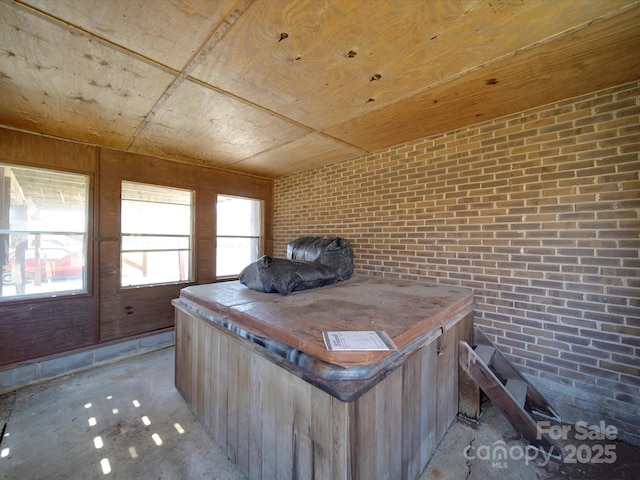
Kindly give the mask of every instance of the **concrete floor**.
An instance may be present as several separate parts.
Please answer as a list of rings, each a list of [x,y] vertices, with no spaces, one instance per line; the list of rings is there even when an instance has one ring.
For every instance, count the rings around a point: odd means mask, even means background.
[[[0,452],[0,478],[21,480],[160,479],[178,480],[203,479],[232,480],[245,478],[205,432],[174,388],[174,348],[168,348],[25,388],[0,396],[0,427],[4,426]],[[478,424],[455,420],[422,475],[421,480],[433,479],[454,480],[518,479],[535,480],[563,478],[624,480],[636,479],[640,464],[640,448],[609,441],[616,458],[614,462],[569,464],[550,462],[545,466],[539,465],[545,460],[541,456],[529,461],[524,458],[524,443],[495,407],[488,403]],[[488,459],[503,444],[507,448],[508,458],[500,461]]]

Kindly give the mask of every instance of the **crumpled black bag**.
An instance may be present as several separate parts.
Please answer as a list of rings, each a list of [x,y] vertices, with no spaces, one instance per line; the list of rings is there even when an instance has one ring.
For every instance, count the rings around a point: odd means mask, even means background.
[[[339,280],[346,280],[352,276],[354,269],[354,258],[353,251],[348,240],[338,237],[308,237],[301,237],[289,243],[287,247],[287,257],[291,259],[312,262],[316,262],[330,267],[338,273]]]
[[[339,282],[338,274],[331,267],[314,262],[302,261],[266,256],[262,256],[256,261],[246,267],[239,275],[239,281],[250,289],[266,293],[278,293],[285,296],[293,291],[315,288]]]

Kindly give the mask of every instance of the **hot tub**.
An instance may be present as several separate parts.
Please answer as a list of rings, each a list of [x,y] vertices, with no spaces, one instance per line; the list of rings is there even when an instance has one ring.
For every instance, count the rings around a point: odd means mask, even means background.
[[[336,479],[417,478],[457,413],[458,385],[457,341],[471,339],[473,296],[469,289],[366,276],[356,276],[338,284],[283,296],[252,291],[236,281],[186,287],[173,303],[176,310],[176,387],[209,432],[249,478],[327,478]],[[342,330],[385,331],[397,346],[393,351],[328,352],[321,332]]]

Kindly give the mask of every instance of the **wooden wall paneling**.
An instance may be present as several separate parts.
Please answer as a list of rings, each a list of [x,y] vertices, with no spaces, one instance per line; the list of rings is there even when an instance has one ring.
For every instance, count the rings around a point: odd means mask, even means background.
[[[349,479],[354,479],[358,478],[359,472],[359,467],[362,461],[359,459],[364,457],[361,446],[355,441],[351,439],[356,439],[361,427],[359,419],[360,417],[360,409],[363,402],[359,401],[360,402],[351,402],[347,404],[347,415],[346,434],[345,441],[347,445],[348,464],[348,468],[345,472],[344,478]],[[364,396],[360,398],[363,400]]]
[[[170,301],[179,295],[179,291],[184,285],[176,284],[142,288],[122,288],[117,287],[107,288],[103,282],[101,286],[100,305],[100,341],[104,342],[173,327],[174,319]],[[102,242],[100,246],[102,254],[106,249],[106,242]]]
[[[198,177],[199,172],[208,170],[199,168],[195,166],[159,158],[116,150],[104,148],[101,151],[101,172],[119,184],[123,180],[160,185],[179,188],[195,188],[203,179]]]
[[[352,403],[346,404],[334,398],[331,398],[331,417],[333,421],[331,426],[332,430],[332,450],[331,454],[332,462],[332,468],[330,478],[338,480],[349,478],[352,466],[351,454],[352,442],[349,441],[350,419],[351,407]]]
[[[416,436],[419,442],[419,454],[412,460],[412,468],[407,468],[407,472],[421,472],[435,450],[439,440],[437,439],[436,430],[439,397],[429,392],[436,392],[438,387],[437,380],[437,346],[436,342],[431,342],[423,347],[421,354],[415,361],[413,368],[420,369],[419,394],[416,394],[423,409],[420,411],[418,425],[419,432]],[[453,393],[451,393],[447,401],[452,401]],[[414,447],[418,444],[413,443]]]
[[[194,364],[194,377],[198,379],[194,386],[195,411],[199,417],[205,419],[205,423],[210,431],[215,433],[209,420],[205,415],[205,396],[207,401],[211,401],[210,392],[205,392],[205,365],[209,365],[211,359],[210,352],[206,350],[206,326],[202,321],[196,324],[194,332],[197,346],[197,350],[194,354],[193,360]]]
[[[459,390],[458,401],[458,412],[470,419],[477,419],[480,413],[481,393],[475,382],[463,368],[459,366],[458,373],[458,386]],[[465,323],[465,330],[462,338],[470,345],[474,347],[477,345],[474,330],[473,322],[472,320]]]
[[[295,465],[293,461],[295,454],[294,450],[286,445],[281,445],[284,439],[292,438],[292,434],[294,427],[294,422],[291,421],[289,412],[295,411],[299,399],[299,395],[293,395],[297,392],[293,389],[291,379],[287,377],[281,380],[281,387],[275,396],[275,400],[278,407],[276,411],[275,423],[276,429],[276,469],[274,478],[286,478],[290,473],[291,465]]]
[[[405,364],[404,369],[402,392],[408,392],[402,396],[402,403],[401,454],[402,478],[416,478],[422,471],[421,467],[429,458],[428,454],[435,449],[435,424],[436,406],[435,397],[428,393],[436,390],[435,364],[433,360],[436,355],[434,342],[421,347]],[[423,405],[424,409],[418,410],[410,407],[417,404]],[[418,454],[412,450],[412,446],[421,445]],[[409,389],[414,385],[419,385],[417,389]]]
[[[195,283],[208,283],[215,280],[215,204],[217,192],[262,199],[269,213],[265,218],[265,230],[271,235],[271,220],[270,209],[272,181],[231,173],[103,148],[100,153],[100,206],[98,247],[100,254],[100,341],[107,341],[171,327],[175,323],[171,300],[177,297],[184,283],[149,287],[120,288],[120,198],[121,182],[125,180],[195,190],[194,277]]]
[[[121,301],[120,294],[120,230],[121,186],[117,171],[122,158],[110,156],[111,150],[101,149],[99,160],[99,200],[100,210],[97,217],[98,225],[98,233],[96,241],[100,262],[99,264],[98,283],[100,303],[100,341],[106,341],[126,337],[123,319],[125,315],[124,306]]]
[[[202,167],[155,157],[148,156],[108,149],[101,149],[102,174],[112,178],[111,182],[119,183],[123,180],[194,190],[206,198],[215,200],[215,194],[220,193],[269,200],[272,189],[272,180],[210,168]]]
[[[200,407],[201,403],[198,395],[202,388],[201,384],[202,380],[198,375],[198,357],[202,354],[201,341],[198,329],[200,325],[193,324],[188,326],[185,330],[188,334],[182,339],[192,342],[193,347],[187,355],[187,359],[190,363],[184,367],[183,373],[191,376],[191,380],[184,385],[189,388],[187,394],[190,399],[190,405],[194,413],[201,418],[202,414]]]
[[[193,405],[193,383],[197,379],[191,374],[191,370],[193,363],[193,354],[194,348],[186,348],[186,345],[190,345],[193,341],[191,329],[194,327],[184,317],[187,315],[181,311],[176,311],[175,342],[175,386],[190,407]]]
[[[194,239],[195,243],[194,247],[195,259],[194,263],[196,283],[213,283],[216,279],[216,274],[215,270],[216,260],[216,192],[208,188],[201,188],[196,191],[195,206],[195,226]]]
[[[293,446],[291,456],[293,461],[292,466],[292,473],[300,478],[312,478],[313,466],[313,446],[309,433],[311,426],[312,407],[311,400],[313,393],[311,386],[307,385],[296,385],[295,389],[292,393],[294,397],[292,424],[292,432]]]
[[[233,349],[238,351],[238,362],[237,383],[238,392],[237,415],[238,419],[237,436],[237,448],[229,448],[229,455],[235,456],[237,460],[236,465],[244,472],[249,472],[250,456],[249,446],[250,426],[250,419],[249,415],[251,399],[253,395],[252,390],[251,377],[249,373],[252,360],[246,353],[244,349]]]
[[[90,257],[88,260],[89,265],[88,269],[87,278],[88,286],[95,302],[94,315],[96,325],[94,343],[98,344],[100,340],[100,272],[101,271],[99,246],[100,224],[101,199],[100,190],[101,185],[99,172],[100,158],[100,151],[96,148],[93,153],[95,165],[95,169],[91,179],[91,199],[89,213],[89,223],[88,227],[90,234],[89,253]]]
[[[238,365],[239,355],[239,349],[232,348],[227,347],[227,360],[226,364],[227,376],[227,402],[228,407],[227,412],[227,452],[231,451],[228,445],[238,445],[239,441],[239,412],[241,411],[239,408],[240,397],[239,386],[239,369]],[[238,457],[237,450],[233,450],[233,457],[229,456],[235,464]]]
[[[383,380],[353,402],[346,403],[332,397],[262,355],[260,347],[235,338],[231,333],[177,306],[176,321],[176,362],[191,362],[190,366],[176,365],[176,385],[194,412],[203,422],[214,438],[250,479],[291,478],[334,478],[338,479],[417,478],[433,452],[440,437],[439,425],[449,426],[457,411],[457,388],[450,388],[451,380],[442,388],[439,382],[446,377],[457,383],[457,376],[451,372],[447,376],[442,370],[450,366],[449,357],[456,359],[453,367],[457,372],[457,357],[453,347],[444,363],[437,353],[435,340],[421,347]],[[462,322],[449,330],[455,338],[463,337],[468,329]],[[237,354],[237,371],[231,375],[235,361],[230,360]],[[185,382],[179,375],[191,375],[194,380]],[[229,401],[236,396],[242,400],[233,406]],[[447,419],[437,420],[439,414],[449,415]],[[454,408],[442,408],[441,402]],[[231,435],[237,423],[237,435]]]
[[[376,411],[376,396],[374,391],[369,391],[363,395],[355,404],[354,415],[354,427],[350,434],[350,440],[355,445],[351,452],[352,458],[352,470],[354,479],[371,479],[375,478],[376,472],[376,455],[375,442],[365,440],[376,438],[376,421],[375,416],[371,413]]]
[[[278,447],[280,442],[284,443],[283,447],[290,449],[286,441],[282,442],[283,438],[277,438],[277,430],[276,419],[278,415],[278,405],[276,405],[276,399],[279,395],[273,390],[273,387],[280,384],[278,372],[271,365],[265,364],[263,370],[263,380],[264,390],[262,408],[262,430],[261,441],[262,445],[260,454],[261,458],[261,472],[262,478],[278,478],[275,476],[276,464],[276,457],[278,453]]]
[[[98,213],[98,229],[99,235],[97,239],[99,243],[106,240],[114,241],[119,239],[120,231],[120,221],[121,181],[116,172],[117,164],[105,157],[101,150],[100,160],[99,177],[99,198],[100,210]],[[107,261],[111,261],[111,257],[106,257]]]
[[[220,359],[218,357],[218,343],[219,337],[209,330],[202,324],[198,324],[198,333],[200,353],[200,358],[197,359],[197,377],[201,379],[201,383],[202,389],[198,391],[198,407],[201,411],[202,418],[209,431],[213,432],[216,438],[221,436],[215,419],[214,408],[214,403],[217,390],[216,382]],[[211,392],[212,399],[205,399],[205,392]],[[215,358],[215,361],[206,361],[210,358]],[[221,447],[224,448],[221,441]]]
[[[313,432],[311,441],[315,444],[329,447],[333,445],[333,424],[336,420],[333,414],[333,397],[326,395],[311,395],[311,416],[310,421],[311,427],[310,432]],[[332,478],[332,458],[333,450],[329,448],[314,448],[313,451],[313,478],[321,479],[326,478]]]
[[[20,302],[4,303],[0,305],[0,345],[0,366],[10,365],[16,363],[93,345],[97,334],[97,322],[95,316],[95,298],[83,294],[82,296],[62,296],[52,299],[31,300],[27,303]]]
[[[401,399],[403,394],[402,389],[402,377],[404,373],[403,366],[378,385],[381,387],[374,389],[377,393],[375,413],[376,423],[376,441],[377,445],[376,458],[376,475],[380,478],[397,478],[400,474],[400,462],[402,458],[402,449],[401,420],[402,410]]]
[[[460,340],[471,342],[472,332],[473,313],[469,313],[456,324],[455,328],[446,328],[442,337],[444,344],[440,343],[440,347],[445,346],[444,351],[437,355],[437,389],[438,393],[436,435],[437,443],[441,440],[458,412],[459,373],[458,344]],[[451,397],[451,392],[455,392],[455,396]]]
[[[175,386],[185,400],[188,405],[192,405],[191,388],[191,383],[193,380],[193,376],[188,374],[188,371],[191,367],[192,361],[190,357],[193,351],[193,348],[185,348],[193,341],[189,336],[190,323],[182,318],[187,314],[179,310],[176,310],[175,337],[174,336],[175,346],[174,360],[175,380]]]
[[[412,478],[415,473],[412,469],[411,454],[410,445],[419,444],[421,431],[420,412],[409,407],[416,402],[422,402],[422,394],[419,389],[414,391],[419,395],[412,395],[404,394],[402,397],[402,411],[405,413],[402,419],[401,446],[401,451],[400,460],[403,467],[401,472],[402,478]],[[422,365],[421,359],[424,354],[425,346],[423,346],[409,359],[404,367],[404,374],[402,378],[403,385],[402,388],[403,393],[408,385],[421,385],[421,372],[420,368]]]
[[[217,339],[212,339],[212,348],[218,350],[213,352],[214,357],[218,357],[216,373],[216,377],[211,379],[214,383],[215,393],[215,403],[218,407],[213,410],[213,415],[212,421],[219,433],[220,443],[223,449],[229,450],[228,434],[229,416],[229,401],[228,396],[229,386],[228,351],[229,337],[218,334]]]
[[[197,325],[193,325],[184,321],[185,326],[184,330],[186,335],[183,338],[184,341],[189,341],[193,343],[195,347],[192,349],[183,348],[182,350],[186,352],[186,359],[189,363],[185,367],[183,373],[192,377],[186,386],[188,389],[188,395],[190,399],[190,403],[193,407],[194,411],[197,411],[197,396],[199,379],[197,375],[197,360],[200,349],[199,348]]]
[[[451,416],[450,414],[454,409],[457,414],[458,406],[457,401],[453,405],[445,401],[450,391],[455,391],[457,400],[458,386],[458,371],[457,364],[458,360],[457,351],[457,339],[454,331],[445,330],[442,337],[438,339],[438,343],[443,340],[446,342],[444,351],[438,352],[435,359],[437,366],[437,396],[438,394],[436,421],[436,441],[440,441],[448,429]],[[456,375],[452,375],[452,368],[455,368]],[[444,344],[439,344],[440,350]]]
[[[0,160],[13,163],[43,168],[68,170],[85,173],[93,173],[97,171],[96,153],[98,149],[92,146],[49,138],[43,136],[0,128]]]
[[[250,355],[249,371],[250,385],[250,390],[244,393],[250,397],[249,409],[248,413],[249,417],[249,426],[248,430],[249,434],[248,443],[249,461],[248,470],[244,471],[250,479],[255,479],[262,478],[262,459],[260,453],[262,446],[262,433],[263,397],[264,393],[263,389],[264,369],[267,365],[260,358],[255,355]]]
[[[98,333],[98,308],[91,277],[87,276],[88,294],[60,295],[50,298],[31,298],[0,302],[0,338],[12,340],[0,344],[0,366],[12,364],[89,346],[95,343]],[[96,157],[96,148],[88,146],[0,128],[0,161],[10,164],[72,172],[88,175],[91,179],[89,194],[87,200],[90,214],[94,207],[92,192],[95,187]],[[93,270],[91,241],[92,234],[90,221],[88,233],[89,246],[87,263],[89,275]]]
[[[264,231],[263,246],[265,255],[273,255],[273,183],[270,183],[269,187],[270,191],[266,200],[263,201],[264,210],[263,219]]]

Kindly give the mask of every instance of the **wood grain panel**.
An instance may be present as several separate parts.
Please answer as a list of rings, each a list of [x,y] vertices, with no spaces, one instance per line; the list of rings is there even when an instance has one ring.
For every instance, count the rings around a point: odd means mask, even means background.
[[[72,0],[23,0],[28,4],[35,8],[48,13],[84,30],[177,70],[181,70],[206,41],[209,36],[235,6],[238,0],[225,0],[193,2],[186,3],[178,0],[145,0],[134,2],[127,0],[84,0],[79,2]]]
[[[127,1],[24,0],[0,3],[0,124],[12,128],[179,161],[185,164],[222,168],[272,179],[446,131],[634,80],[640,75],[637,57],[638,0],[594,0],[587,2],[533,0],[525,2],[460,0],[339,2],[308,0],[230,0],[189,2],[142,0],[133,4]]]
[[[331,163],[334,163],[365,154],[364,150],[358,149],[322,135],[316,134],[309,134],[272,149],[253,156],[234,164],[234,170],[248,172],[273,178],[314,168]],[[303,156],[300,152],[306,152]]]
[[[327,129],[325,133],[370,151],[459,128],[556,101],[591,92],[612,85],[617,85],[640,78],[640,56],[636,53],[640,41],[640,7],[625,15],[611,18],[514,56],[510,56],[445,84],[436,86],[421,93],[357,118],[338,126]],[[608,75],[602,75],[605,64]]]
[[[78,32],[69,30],[3,2],[0,6],[0,12],[5,28],[0,28],[0,42],[4,51],[0,65],[0,123],[15,127],[95,144],[123,149],[127,147],[129,139],[159,97],[176,77],[172,74],[97,42]]]
[[[271,202],[272,182],[266,179],[163,160],[156,158],[74,143],[0,128],[0,162],[77,172],[89,175],[98,197],[90,205],[90,230],[95,237],[89,267],[93,277],[89,279],[90,293],[85,297],[17,300],[0,304],[0,319],[21,318],[17,324],[7,320],[2,327],[3,338],[9,338],[13,327],[21,344],[14,343],[3,350],[0,362],[5,365],[69,351],[104,341],[126,338],[171,327],[175,323],[171,303],[183,285],[121,289],[119,276],[120,260],[120,187],[122,179],[196,190],[196,219],[198,227],[195,234],[196,282],[210,282],[215,280],[215,202],[217,193],[255,198],[263,201],[264,208],[266,248],[271,248]]]
[[[238,366],[237,385],[239,401],[237,405],[238,419],[238,440],[235,449],[229,447],[228,454],[237,457],[237,464],[241,470],[245,472],[249,471],[250,454],[249,447],[249,437],[250,433],[248,413],[252,395],[246,395],[246,392],[252,392],[252,387],[250,375],[250,363],[252,360],[249,355],[245,354],[244,350],[234,348],[238,353]]]
[[[44,168],[69,170],[89,174],[95,173],[97,169],[97,148],[72,142],[57,140],[37,135],[4,129],[0,128],[0,161]]]
[[[292,396],[293,386],[289,376],[280,379],[280,389],[274,395],[274,403],[278,407],[275,412],[274,422],[276,457],[274,478],[286,478],[291,475],[292,465],[294,465],[294,457],[297,458],[292,448],[288,448],[286,440],[292,438],[295,426],[295,421],[290,421],[290,412],[298,411],[298,406],[294,403],[299,397]],[[307,398],[311,397],[310,393]]]
[[[99,285],[100,291],[100,341],[106,341],[170,327],[175,323],[170,300],[177,297],[185,284],[132,288],[120,288],[120,203],[121,181],[126,180],[189,189],[195,192],[195,219],[197,223],[194,253],[195,282],[210,282],[215,280],[215,203],[217,193],[246,196],[264,201],[266,212],[265,233],[271,243],[270,213],[272,182],[264,179],[183,164],[147,156],[132,154],[110,149],[100,149],[100,205],[98,245],[100,257]]]
[[[216,391],[215,404],[220,408],[214,408],[210,405],[207,406],[213,411],[212,422],[219,434],[223,448],[228,449],[228,444],[229,406],[228,402],[229,378],[229,370],[227,366],[228,362],[229,338],[222,336],[217,337],[218,344],[215,343],[216,337],[212,338],[212,348],[215,356],[217,353],[218,360],[216,363],[218,367],[215,372],[215,377],[212,376],[211,380],[215,393]]]
[[[97,341],[98,331],[97,302],[90,288],[89,293],[71,296],[60,296],[53,298],[3,300],[0,304],[0,351],[0,366],[9,365],[92,345]],[[93,179],[96,168],[96,148],[47,138],[40,136],[0,129],[0,161],[12,164],[70,171],[88,175]],[[91,287],[91,278],[87,282]]]
[[[192,72],[195,77],[316,129],[322,129],[375,110],[379,106],[394,102],[427,87],[446,80],[593,19],[628,4],[623,0],[615,2],[579,2],[531,1],[526,2],[424,1],[398,2],[376,0],[364,2],[272,1],[256,1]]]
[[[458,411],[459,385],[458,341],[471,341],[472,334],[473,313],[469,313],[456,324],[454,328],[446,328],[442,336],[438,339],[437,386],[437,396],[438,394],[436,421],[436,442],[440,442]],[[451,401],[451,392],[455,392],[454,401]]]
[[[351,423],[352,425],[351,407],[353,403],[347,404],[346,407],[339,400],[332,398],[332,402],[331,417],[333,421],[331,426],[332,430],[332,442],[331,461],[332,469],[330,477],[334,479],[349,478],[352,464],[351,457],[351,450],[352,446],[355,442],[350,441]]]
[[[239,422],[241,409],[238,406],[241,400],[240,397],[240,381],[238,380],[239,374],[239,353],[238,349],[232,347],[227,349],[228,353],[226,364],[227,378],[227,399],[228,403],[227,416],[227,445],[238,445],[239,439]],[[237,453],[231,460],[236,463],[237,457]]]
[[[214,335],[202,324],[198,326],[198,336],[203,339],[199,346],[202,350],[197,361],[197,374],[198,378],[202,378],[201,389],[198,390],[197,402],[204,422],[217,438],[220,438],[221,445],[224,446],[224,437],[218,427],[215,416],[216,412],[212,407],[212,402],[205,401],[204,396],[204,392],[210,392],[215,399],[217,390],[216,383],[220,362],[218,346],[219,336]],[[216,360],[212,362],[207,362],[206,359],[211,357]]]
[[[432,342],[422,347],[404,367],[405,372],[402,389],[406,393],[402,399],[402,409],[403,413],[401,441],[402,478],[417,478],[428,461],[437,444],[435,432],[437,408],[437,396],[431,394],[437,389],[436,363],[432,360],[437,357],[436,344]],[[424,446],[417,452],[412,451],[412,446],[421,444]],[[422,405],[422,409],[414,409],[413,405]],[[419,386],[412,389],[410,385]]]
[[[276,147],[307,133],[308,129],[291,123],[261,109],[190,81],[186,81],[181,84],[158,110],[152,122],[143,130],[130,147],[130,151],[186,161],[193,163],[199,160],[205,165],[215,167],[225,167],[265,150]],[[176,136],[181,139],[180,144],[175,143]]]
[[[176,297],[184,284],[162,285],[143,288],[120,288],[120,244],[119,240],[103,240],[99,242],[99,253],[101,261],[100,278],[100,341],[104,342],[174,326],[171,299]]]
[[[250,390],[242,393],[250,398],[248,414],[249,418],[248,434],[249,469],[245,471],[249,478],[263,478],[262,473],[262,457],[260,453],[262,448],[262,430],[263,426],[262,417],[262,407],[265,385],[262,380],[265,376],[264,369],[268,368],[268,365],[256,355],[250,355],[249,368]]]
[[[176,387],[189,405],[193,403],[192,394],[194,376],[190,374],[189,370],[193,362],[192,356],[194,351],[194,347],[184,348],[194,342],[190,332],[193,327],[190,324],[186,319],[180,319],[187,314],[179,310],[176,310],[175,333],[174,337],[175,345],[175,381]]]
[[[279,395],[274,391],[273,387],[280,384],[280,376],[278,371],[274,368],[268,368],[271,366],[265,366],[262,379],[263,383],[263,397],[260,423],[262,423],[261,450],[262,457],[261,466],[261,478],[277,478],[275,473],[279,447],[282,446],[289,449],[289,445],[282,445],[284,438],[277,438],[276,419],[279,407],[275,401]]]
[[[0,366],[10,365],[19,362],[42,357],[92,345],[96,342],[98,326],[95,314],[95,298],[89,296],[63,297],[55,299],[32,300],[28,303],[5,304],[1,305],[0,324],[0,361]]]
[[[585,2],[534,0],[525,2],[464,0],[335,2],[310,0],[222,0],[218,2],[130,1],[25,0],[0,3],[0,123],[14,128],[210,167],[219,167],[272,178],[355,156],[357,151],[373,151],[636,79],[640,73],[636,58],[637,0],[596,0]],[[325,134],[321,148],[304,136]]]

